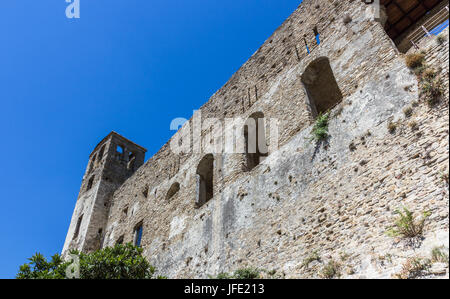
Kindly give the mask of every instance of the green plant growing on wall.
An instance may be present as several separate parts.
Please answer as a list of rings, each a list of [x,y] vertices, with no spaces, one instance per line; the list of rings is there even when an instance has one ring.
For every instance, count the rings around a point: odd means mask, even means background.
[[[313,251],[310,255],[303,260],[302,264],[302,268],[308,268],[311,262],[312,263],[314,261],[320,261],[321,259],[317,251]]]
[[[232,274],[227,273],[223,272],[219,274],[215,277],[213,276],[209,276],[209,278],[214,279],[256,279],[260,277],[261,271],[261,270],[254,268],[242,268],[237,270]]]
[[[99,250],[92,253],[80,253],[76,251],[70,252],[79,256],[80,279],[149,279],[153,278],[155,268],[149,264],[142,255],[143,249],[130,244],[122,245],[119,244],[114,247],[110,247]],[[65,262],[59,254],[54,255],[48,262],[43,255],[38,253],[29,259],[31,262],[20,266],[19,272],[16,276],[17,279],[62,279],[66,278],[66,269],[73,262]],[[159,278],[166,278],[161,276]]]
[[[443,92],[442,82],[440,78],[435,78],[437,79],[424,79],[422,83],[421,92],[421,94],[425,96],[427,104],[431,107],[437,104],[442,96]]]
[[[341,264],[333,260],[331,260],[325,265],[320,273],[320,276],[326,279],[330,279],[341,276]]]
[[[417,257],[411,257],[413,258],[408,258],[404,265],[403,263],[401,272],[393,276],[399,279],[412,279],[417,278],[425,274],[426,274],[427,270],[431,267],[431,261],[428,259],[424,259]]]
[[[447,253],[445,251],[445,247],[443,246],[439,247],[434,247],[431,252],[431,261],[433,262],[446,263],[448,266],[449,262],[449,257]],[[448,252],[448,249],[447,250]]]
[[[425,57],[424,53],[411,53],[413,54],[408,54],[405,59],[406,61],[406,65],[411,69],[417,73],[420,73],[420,71],[424,66]]]
[[[393,122],[389,122],[387,126],[389,133],[394,134],[396,131],[397,127],[397,123]]]
[[[255,279],[259,277],[261,271],[257,269],[251,268],[242,268],[244,269],[239,269],[235,271],[233,277],[236,279]]]
[[[446,36],[445,35],[441,33],[442,34],[439,34],[436,38],[436,42],[437,40],[438,45],[440,45],[444,44],[447,40]]]
[[[311,136],[310,140],[313,141],[319,142],[324,140],[328,138],[329,113],[324,113],[326,114],[321,114],[318,116],[311,132]]]
[[[404,107],[403,112],[406,118],[408,118],[412,116],[413,112],[413,108],[410,106],[405,108]]]
[[[406,208],[403,208],[402,212],[399,208],[394,212],[399,215],[394,224],[394,226],[387,231],[388,236],[394,237],[401,236],[399,237],[411,238],[421,236],[423,232],[424,225],[426,220],[431,214],[430,212],[423,212],[422,218],[418,220],[414,217],[413,213]]]
[[[419,127],[418,123],[416,121],[412,121],[408,123],[408,127],[409,126],[412,131],[413,129],[413,131],[418,129]]]
[[[418,77],[420,84],[420,92],[422,97],[424,97],[428,105],[431,107],[435,105],[439,102],[441,97],[443,93],[442,81],[437,74],[435,70],[428,67],[425,63],[425,53],[414,53],[406,56],[406,64]]]

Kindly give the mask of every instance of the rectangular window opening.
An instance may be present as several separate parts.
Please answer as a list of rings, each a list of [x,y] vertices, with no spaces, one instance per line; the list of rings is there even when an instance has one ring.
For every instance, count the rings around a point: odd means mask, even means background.
[[[143,224],[141,223],[136,226],[134,233],[134,245],[138,247],[142,246],[141,245],[142,236],[143,230]]]
[[[75,230],[74,234],[73,239],[76,239],[78,237],[82,221],[83,217],[83,215],[81,215],[78,219]]]

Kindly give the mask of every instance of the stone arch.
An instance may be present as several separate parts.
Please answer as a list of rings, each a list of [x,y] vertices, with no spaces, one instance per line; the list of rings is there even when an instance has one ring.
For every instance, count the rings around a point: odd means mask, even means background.
[[[196,205],[198,208],[213,198],[214,192],[213,180],[214,174],[214,156],[211,154],[206,154],[201,160],[198,165],[196,172]]]
[[[302,83],[304,84],[308,98],[312,114],[314,118],[321,114],[325,113],[329,110],[333,108],[342,101],[343,97],[335,78],[328,57],[320,57],[309,64],[301,77]]]
[[[268,155],[268,150],[265,131],[265,122],[264,113],[260,112],[254,112],[246,121],[244,127],[245,148],[245,152],[246,170],[250,171],[260,164]]]
[[[166,195],[166,200],[170,200],[172,198],[179,192],[180,188],[180,184],[177,182],[176,182],[172,184],[168,191]]]

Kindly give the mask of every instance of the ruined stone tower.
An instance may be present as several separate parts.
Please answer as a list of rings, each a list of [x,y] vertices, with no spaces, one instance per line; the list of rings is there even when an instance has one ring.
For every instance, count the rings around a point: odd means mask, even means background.
[[[449,58],[448,27],[438,38],[429,32],[448,19],[448,0],[383,0],[377,1],[305,0],[206,104],[152,157],[144,164],[144,149],[114,133],[109,134],[94,150],[80,192],[63,251],[73,248],[87,251],[120,243],[133,243],[143,248],[143,254],[160,273],[171,278],[202,278],[247,267],[259,268],[286,278],[319,277],[327,264],[338,265],[336,273],[348,278],[389,278],[396,275],[414,259],[431,259],[430,252],[438,248],[448,248],[449,230],[448,162],[449,158],[448,67]],[[430,212],[420,243],[414,249],[385,233],[395,223],[395,210],[407,207],[419,218],[425,210]],[[211,133],[216,131],[233,136],[245,145],[243,152],[228,152],[225,147],[216,151],[195,151],[196,143],[185,147],[188,151],[174,152],[171,145],[200,139],[202,144],[221,143],[222,138]],[[320,114],[328,114],[326,138],[320,142],[311,142]],[[418,71],[405,63],[407,57],[422,57],[424,63]],[[430,268],[440,275],[448,275],[448,264],[437,263]],[[253,131],[264,132],[256,137],[257,145],[251,153],[249,141]],[[238,129],[241,134],[234,134],[240,123],[258,123],[254,129]],[[431,88],[438,98],[429,100]],[[272,119],[279,125],[273,131]],[[305,265],[312,255],[315,261]],[[425,79],[419,72],[427,70]],[[271,147],[275,139],[278,147]]]
[[[146,149],[134,143],[114,132],[110,132],[95,148],[91,154],[82,183],[77,201],[64,246],[63,253],[70,249],[76,249],[82,251],[91,251],[101,248],[103,240],[112,195],[123,183],[128,178],[144,163]]]

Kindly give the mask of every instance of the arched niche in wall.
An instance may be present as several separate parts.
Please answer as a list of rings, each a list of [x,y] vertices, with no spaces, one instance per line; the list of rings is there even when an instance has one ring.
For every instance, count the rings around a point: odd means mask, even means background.
[[[246,170],[250,171],[260,164],[268,155],[268,149],[266,139],[264,114],[261,112],[256,112],[251,115],[246,121],[244,127],[245,148],[245,152]]]
[[[329,110],[333,108],[342,101],[343,97],[335,78],[328,57],[320,57],[309,64],[302,76],[301,79],[306,91],[312,113],[314,118],[321,114],[325,113]]]
[[[196,172],[196,198],[195,203],[196,207],[200,207],[214,197],[213,190],[214,190],[213,186],[214,166],[214,156],[211,154],[206,154],[201,160],[198,165]]]

